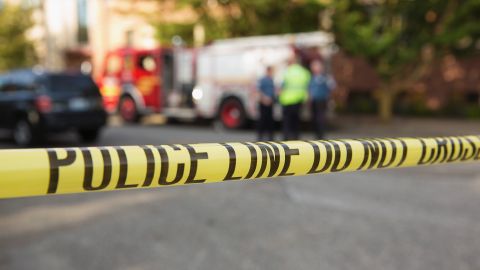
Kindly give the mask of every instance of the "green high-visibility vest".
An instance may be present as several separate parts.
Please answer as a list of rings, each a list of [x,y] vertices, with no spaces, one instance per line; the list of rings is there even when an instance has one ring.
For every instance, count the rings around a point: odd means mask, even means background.
[[[307,98],[308,94],[308,87],[311,77],[310,72],[299,64],[295,64],[288,67],[284,78],[283,87],[279,97],[279,101],[281,105],[285,106],[292,105],[304,102]]]

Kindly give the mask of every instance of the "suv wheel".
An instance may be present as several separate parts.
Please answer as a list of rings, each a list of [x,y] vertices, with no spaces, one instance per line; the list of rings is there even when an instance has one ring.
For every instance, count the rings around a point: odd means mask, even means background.
[[[30,123],[25,119],[19,119],[15,124],[13,131],[13,138],[15,142],[18,146],[24,147],[32,145],[34,143],[36,138],[32,127]]]
[[[93,142],[97,140],[100,134],[100,129],[85,129],[83,130],[79,130],[78,133],[80,137],[83,142]]]

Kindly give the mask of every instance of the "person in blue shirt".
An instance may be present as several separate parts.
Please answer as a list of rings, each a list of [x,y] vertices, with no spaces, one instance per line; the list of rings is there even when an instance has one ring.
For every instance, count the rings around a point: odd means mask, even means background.
[[[272,141],[274,138],[274,126],[273,111],[273,107],[275,100],[275,85],[273,79],[273,69],[270,65],[266,69],[266,73],[263,77],[259,79],[257,83],[258,97],[258,111],[259,117],[257,123],[257,133],[259,141],[265,140]]]
[[[328,102],[331,92],[335,87],[335,82],[333,78],[325,73],[323,62],[319,60],[313,60],[310,66],[312,73],[312,77],[309,86],[309,96],[311,103],[311,115],[312,123],[317,139],[323,139],[325,134],[326,124],[326,115]]]

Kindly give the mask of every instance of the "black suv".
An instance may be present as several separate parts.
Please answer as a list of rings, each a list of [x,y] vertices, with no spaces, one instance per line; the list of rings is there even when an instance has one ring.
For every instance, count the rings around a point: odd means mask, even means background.
[[[96,140],[102,127],[105,125],[107,116],[102,104],[102,98],[96,85],[89,76],[79,74],[42,72],[30,70],[20,70],[0,75],[0,127],[13,130],[13,137],[16,143],[21,146],[28,146],[40,142],[46,133],[73,130],[77,131],[83,141],[90,142]]]

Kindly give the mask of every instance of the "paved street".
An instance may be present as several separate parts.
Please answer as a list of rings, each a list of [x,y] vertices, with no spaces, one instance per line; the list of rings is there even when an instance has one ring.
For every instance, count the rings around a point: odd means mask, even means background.
[[[73,269],[263,269],[366,269],[418,269],[453,270],[480,269],[480,170],[478,164],[471,163],[369,172],[346,173],[265,180],[139,190],[4,200],[0,201],[0,269],[36,269],[40,270]],[[113,126],[105,130],[98,145],[116,145],[248,141],[255,137],[252,131],[228,131],[205,125],[169,125],[149,124],[140,126]],[[335,138],[390,136],[466,135],[479,133],[480,123],[469,121],[412,120],[398,119],[386,126],[369,119],[346,118],[329,136]],[[71,134],[53,137],[47,144],[51,146],[69,146],[77,144],[75,136]],[[14,148],[7,136],[0,138],[0,148]]]

